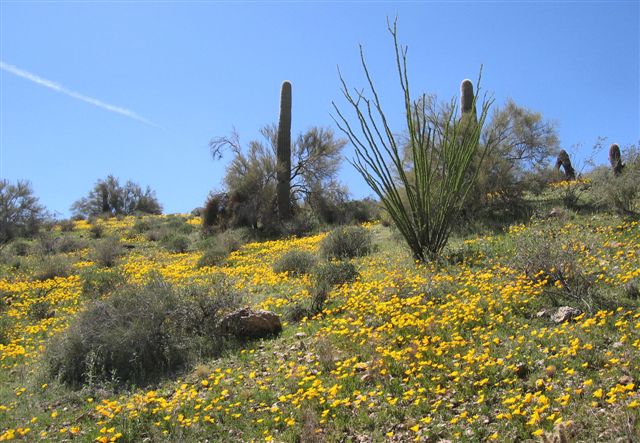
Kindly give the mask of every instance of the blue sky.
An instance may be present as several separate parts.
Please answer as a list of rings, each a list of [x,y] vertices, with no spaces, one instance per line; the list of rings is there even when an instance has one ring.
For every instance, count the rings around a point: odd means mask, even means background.
[[[71,203],[86,194],[96,181],[110,174],[151,186],[168,213],[186,212],[202,204],[209,190],[220,186],[228,156],[217,162],[209,155],[208,142],[213,136],[228,135],[234,126],[244,142],[259,137],[259,127],[277,121],[280,83],[287,78],[293,85],[293,135],[312,126],[335,126],[330,116],[332,99],[341,103],[337,65],[351,86],[365,85],[358,59],[358,44],[362,44],[385,107],[398,131],[402,112],[393,63],[392,42],[386,29],[386,16],[398,17],[400,42],[409,46],[409,74],[413,91],[435,93],[445,100],[457,95],[460,81],[467,77],[475,80],[483,63],[483,89],[492,92],[500,106],[508,97],[558,123],[561,146],[569,150],[578,145],[576,159],[587,158],[598,135],[625,146],[640,140],[639,42],[640,12],[639,1],[505,2],[144,2],[0,1],[0,138],[1,178],[31,180],[36,194],[49,209],[67,217]],[[340,177],[356,198],[372,194],[351,166],[345,163]],[[597,163],[606,162],[606,151],[596,155]]]

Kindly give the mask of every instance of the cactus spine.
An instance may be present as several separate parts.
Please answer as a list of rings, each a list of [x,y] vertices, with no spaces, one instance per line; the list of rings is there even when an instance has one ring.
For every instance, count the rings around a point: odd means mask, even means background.
[[[277,204],[279,216],[281,220],[286,220],[291,216],[290,201],[291,159],[291,120],[292,92],[291,83],[288,81],[284,81],[281,88],[280,105],[280,112],[277,137]]]

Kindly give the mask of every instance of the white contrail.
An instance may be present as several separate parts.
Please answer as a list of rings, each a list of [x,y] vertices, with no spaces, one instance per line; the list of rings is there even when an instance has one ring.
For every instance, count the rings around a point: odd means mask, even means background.
[[[0,60],[0,69],[38,84],[82,101],[125,116],[153,126],[157,126],[156,124],[130,110],[105,103],[99,100],[68,89],[61,85],[41,77]]]

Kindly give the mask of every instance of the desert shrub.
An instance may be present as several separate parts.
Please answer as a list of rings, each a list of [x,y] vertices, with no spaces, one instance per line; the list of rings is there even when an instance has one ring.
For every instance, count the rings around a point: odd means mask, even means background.
[[[83,384],[114,383],[121,386],[142,385],[153,383],[187,368],[201,358],[218,355],[222,349],[223,342],[216,330],[217,319],[225,309],[230,309],[236,305],[238,300],[230,285],[225,282],[190,288],[179,292],[158,277],[143,286],[127,286],[117,290],[110,298],[93,302],[75,318],[67,331],[56,337],[47,349],[45,356],[45,366],[49,375],[72,387],[79,387]]]
[[[354,264],[346,261],[331,261],[320,264],[313,270],[313,280],[316,287],[329,287],[336,286],[355,281],[359,274]]]
[[[222,247],[216,244],[209,247],[205,250],[200,258],[197,263],[197,267],[206,267],[217,266],[223,263],[226,258],[227,258],[229,253]]]
[[[46,216],[44,207],[39,203],[38,199],[33,195],[33,191],[29,182],[23,181],[18,181],[14,185],[7,180],[0,180],[0,244],[4,243],[14,238],[24,236],[31,236],[38,232],[43,223]]]
[[[30,250],[30,243],[26,241],[22,240],[16,240],[11,243],[11,248],[10,248],[13,254],[20,257],[23,257],[28,255]]]
[[[626,215],[635,213],[638,211],[640,200],[640,152],[632,150],[626,154],[627,161],[624,168],[619,176],[615,176],[609,168],[600,168],[594,171],[590,176],[591,182],[591,191],[598,205],[606,210],[613,211]]]
[[[323,257],[330,259],[346,259],[368,255],[373,249],[373,242],[371,233],[365,228],[358,226],[349,226],[345,227],[339,227],[331,231],[320,243],[320,252]]]
[[[273,267],[274,272],[279,273],[287,272],[291,275],[297,276],[310,273],[316,262],[316,258],[315,255],[307,251],[297,250],[290,250],[284,254],[277,260],[274,262]]]
[[[164,224],[164,228],[168,231],[174,233],[188,235],[195,231],[197,228],[191,224],[187,223],[187,219],[181,216],[170,215],[172,216],[168,216]]]
[[[93,189],[89,192],[87,196],[78,200],[72,205],[71,209],[75,216],[82,216],[86,217],[108,215],[106,216],[127,215],[143,213],[152,214],[162,214],[162,207],[156,197],[155,192],[148,187],[143,191],[139,185],[128,180],[125,185],[121,186],[118,179],[110,175],[104,180],[98,180]]]
[[[152,229],[146,233],[146,238],[148,241],[155,242],[162,240],[165,236],[165,234],[164,230],[160,229]]]
[[[66,219],[59,222],[58,224],[60,228],[61,232],[71,232],[75,229],[75,225],[74,221],[70,219]]]
[[[65,235],[55,239],[54,244],[54,252],[59,253],[66,253],[75,252],[86,247],[86,243],[82,241],[82,240],[71,235]]]
[[[138,218],[132,227],[131,232],[135,234],[142,234],[148,231],[157,226],[157,223],[156,223],[144,218]]]
[[[29,318],[35,321],[39,321],[48,318],[53,317],[55,314],[50,302],[44,300],[40,300],[31,304],[28,309],[27,314]]]
[[[559,306],[564,303],[578,303],[590,311],[598,304],[597,295],[594,286],[596,280],[594,275],[589,271],[581,261],[581,251],[588,246],[571,238],[562,238],[558,226],[548,225],[519,236],[515,239],[515,253],[512,258],[512,266],[525,273],[527,277],[535,281],[545,280],[547,284],[545,291],[546,298],[555,306]]]
[[[92,225],[89,230],[90,235],[92,238],[97,239],[102,238],[104,235],[104,231],[105,231],[104,227],[96,222],[96,223],[92,224]]]
[[[104,239],[97,243],[91,254],[91,259],[100,266],[107,267],[112,267],[116,265],[123,252],[119,239],[112,237]]]
[[[97,268],[91,267],[86,269],[81,273],[82,295],[90,299],[97,299],[113,291],[122,286],[126,283],[126,277],[122,272],[116,268]]]
[[[56,277],[67,277],[72,274],[71,262],[65,256],[47,256],[42,258],[36,263],[37,269],[34,275],[34,279],[42,281],[55,278]]]
[[[4,345],[8,343],[10,337],[10,333],[13,323],[11,320],[11,318],[6,315],[0,315],[0,344]]]
[[[165,235],[161,241],[163,245],[168,251],[176,253],[184,253],[189,249],[190,245],[190,240],[186,235],[177,233],[172,233],[174,234]]]
[[[225,231],[215,236],[206,238],[204,245],[204,250],[203,254],[199,260],[197,265],[198,267],[213,266],[217,266],[224,262],[230,253],[240,249],[251,237],[250,231],[246,228],[238,228]]]

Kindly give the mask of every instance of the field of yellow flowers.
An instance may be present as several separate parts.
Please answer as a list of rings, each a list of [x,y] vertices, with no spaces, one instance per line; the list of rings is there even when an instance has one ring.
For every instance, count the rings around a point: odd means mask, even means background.
[[[0,441],[76,441],[80,442],[197,441],[279,442],[458,441],[639,441],[640,424],[640,303],[628,288],[640,282],[640,226],[614,216],[592,215],[561,221],[541,221],[511,227],[505,234],[453,240],[442,264],[416,265],[391,229],[375,224],[366,226],[374,235],[377,252],[354,261],[360,275],[356,281],[333,289],[322,313],[297,323],[285,321],[283,334],[275,339],[250,343],[225,353],[221,358],[205,361],[180,377],[154,386],[121,391],[90,387],[75,391],[43,376],[40,360],[51,338],[65,329],[87,302],[82,293],[81,271],[95,266],[87,248],[65,254],[74,266],[70,276],[37,280],[31,267],[0,265],[1,316],[10,326],[0,348]],[[250,305],[284,314],[289,306],[309,297],[310,277],[274,273],[271,264],[290,249],[315,252],[324,235],[245,244],[220,266],[196,267],[202,252],[173,253],[132,230],[138,219],[98,220],[107,234],[117,236],[131,247],[118,265],[131,282],[142,282],[150,272],[158,272],[176,287],[206,280],[213,273],[223,273],[248,295]],[[595,282],[594,290],[606,301],[574,304],[583,312],[569,322],[555,323],[538,312],[556,307],[549,291],[555,287],[544,275],[529,276],[514,263],[514,249],[523,235],[543,242],[540,232],[553,235],[576,253],[576,262]],[[89,239],[90,224],[79,220],[69,235]],[[51,313],[38,317],[29,314],[37,304],[47,306]],[[199,219],[175,215],[187,224],[198,225]]]

